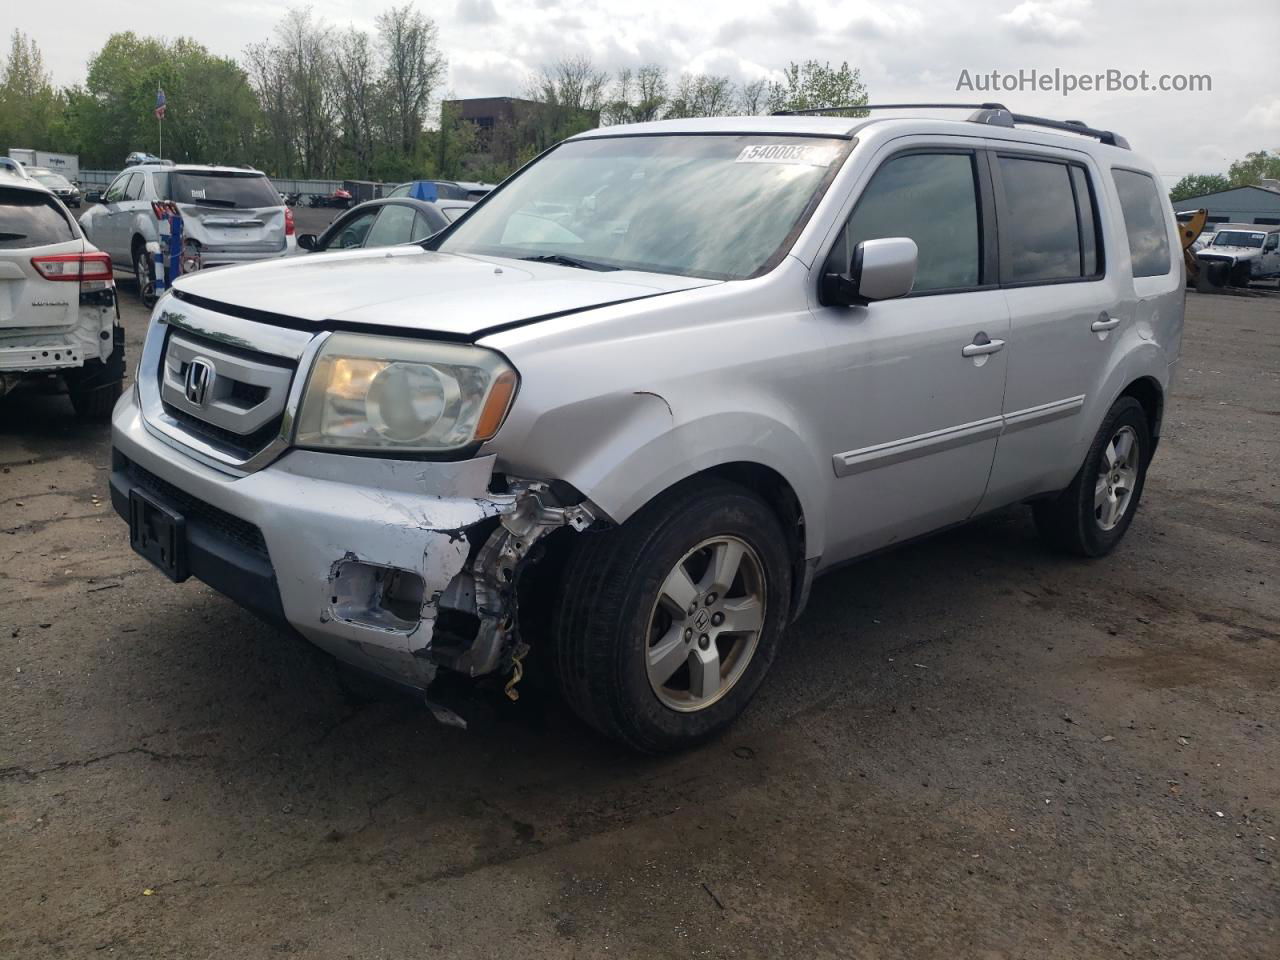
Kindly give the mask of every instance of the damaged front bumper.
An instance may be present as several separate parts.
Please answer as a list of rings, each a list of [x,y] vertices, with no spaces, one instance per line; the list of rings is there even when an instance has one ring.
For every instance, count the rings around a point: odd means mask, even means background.
[[[588,504],[559,505],[542,482],[513,482],[501,493],[492,493],[493,456],[453,462],[418,462],[293,450],[262,470],[237,479],[193,460],[148,431],[132,395],[121,399],[113,417],[112,500],[117,511],[128,520],[133,491],[164,505],[185,520],[184,574],[189,573],[266,617],[282,621],[341,660],[420,689],[428,685],[441,665],[473,676],[508,669],[520,652],[514,588],[531,549],[538,540],[561,527],[584,530],[597,516]]]

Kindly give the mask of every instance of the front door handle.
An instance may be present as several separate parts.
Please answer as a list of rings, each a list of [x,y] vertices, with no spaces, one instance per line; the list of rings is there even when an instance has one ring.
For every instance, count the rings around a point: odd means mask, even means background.
[[[1113,318],[1101,319],[1101,318],[1091,323],[1091,331],[1096,333],[1105,332],[1115,328],[1122,322],[1119,318]]]
[[[980,334],[981,340],[976,337],[974,342],[962,348],[962,355],[968,358],[993,354],[1003,349],[1006,341],[997,339],[989,339]]]

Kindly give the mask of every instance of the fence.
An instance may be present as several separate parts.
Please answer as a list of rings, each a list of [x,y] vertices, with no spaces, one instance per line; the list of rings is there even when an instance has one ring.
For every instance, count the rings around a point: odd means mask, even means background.
[[[313,194],[329,195],[344,185],[344,180],[326,180],[279,178],[270,178],[272,184],[277,191],[283,194],[299,193],[305,196]],[[83,190],[105,189],[121,171],[93,170],[82,170],[79,174],[79,182]],[[381,195],[385,196],[396,184],[387,183],[378,185],[381,189]]]

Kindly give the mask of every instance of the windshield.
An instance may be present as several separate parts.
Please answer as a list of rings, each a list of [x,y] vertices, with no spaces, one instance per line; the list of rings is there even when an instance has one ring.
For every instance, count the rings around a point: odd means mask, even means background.
[[[33,175],[34,179],[41,184],[51,189],[69,189],[71,186],[70,182],[60,174],[50,173],[38,173]]]
[[[1214,246],[1262,247],[1266,234],[1259,232],[1229,231],[1219,231],[1212,242]]]
[[[175,171],[167,174],[168,184],[165,197],[178,203],[203,205],[230,208],[256,208],[282,206],[282,201],[265,176],[259,173],[244,173],[193,171]]]
[[[564,143],[495,193],[433,246],[444,251],[547,261],[598,269],[629,269],[717,279],[746,279],[772,266],[785,253],[784,244],[804,220],[832,178],[849,142],[844,140],[758,135],[691,135],[613,137]]]

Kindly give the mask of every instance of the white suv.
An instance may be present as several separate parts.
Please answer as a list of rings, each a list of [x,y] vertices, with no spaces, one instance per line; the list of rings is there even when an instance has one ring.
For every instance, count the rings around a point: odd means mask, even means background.
[[[116,269],[133,273],[144,301],[153,299],[154,283],[153,256],[159,249],[161,216],[166,202],[174,202],[183,219],[183,273],[206,267],[243,263],[286,256],[295,236],[293,215],[264,174],[251,168],[189,165],[155,161],[137,164],[124,169],[79,219],[88,237],[111,257]]]
[[[697,119],[603,128],[567,140],[502,184],[450,228],[419,244],[300,259],[184,278],[155,308],[134,392],[114,414],[112,496],[137,549],[174,580],[195,576],[352,663],[424,689],[440,669],[519,678],[530,647],[543,647],[570,704],[588,724],[642,751],[672,750],[716,733],[747,705],[804,605],[813,578],[847,561],[1010,504],[1028,502],[1052,545],[1098,558],[1116,546],[1137,511],[1181,340],[1184,276],[1174,217],[1154,167],[1108,131],[1016,115],[990,104],[963,120],[792,116]]]
[[[124,332],[118,321],[110,261],[89,243],[65,206],[46,186],[24,175],[19,167],[0,165],[0,398],[24,380],[60,376],[68,388],[74,408],[80,416],[105,421],[121,393],[124,370]]]

